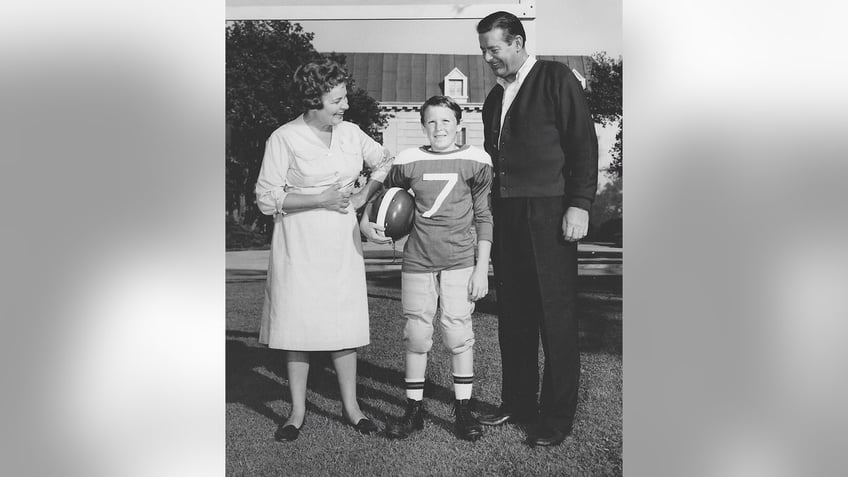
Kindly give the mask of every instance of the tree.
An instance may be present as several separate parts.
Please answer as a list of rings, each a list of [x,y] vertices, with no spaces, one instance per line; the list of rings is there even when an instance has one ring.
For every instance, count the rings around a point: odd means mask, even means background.
[[[607,183],[597,195],[590,211],[590,224],[589,239],[595,241],[612,242],[621,243],[622,221],[622,197],[623,193],[622,186],[622,179],[619,175],[611,182]]]
[[[262,218],[253,202],[253,189],[261,164],[265,141],[274,129],[302,114],[291,78],[298,66],[316,58],[329,57],[344,65],[345,56],[335,54],[323,55],[315,50],[312,44],[314,34],[304,31],[298,23],[276,20],[272,21],[233,21],[226,26],[226,117],[227,121],[226,206],[228,211],[237,211],[238,222],[249,225]],[[380,112],[378,103],[351,82],[348,86],[350,107],[344,119],[356,123],[363,131],[380,141],[379,129],[386,124],[386,115]]]
[[[605,126],[617,123],[618,129],[615,143],[610,152],[613,160],[607,171],[612,178],[622,177],[622,172],[623,149],[622,144],[623,136],[622,99],[622,58],[614,59],[610,58],[604,53],[597,53],[592,56],[594,62],[591,72],[592,77],[587,94],[587,100],[594,120]]]

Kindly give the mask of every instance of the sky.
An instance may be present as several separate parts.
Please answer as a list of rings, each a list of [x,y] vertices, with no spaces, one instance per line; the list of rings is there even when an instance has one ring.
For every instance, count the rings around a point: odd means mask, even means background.
[[[415,20],[298,21],[305,29],[316,34],[312,44],[320,51],[422,53],[457,54],[478,54],[479,50],[475,30],[477,19]],[[529,38],[528,48],[533,54],[554,55],[588,55],[602,51],[613,57],[622,55],[622,0],[536,0],[535,38]],[[229,6],[292,5],[295,0],[229,0]],[[334,3],[348,5],[362,3],[355,0],[322,0],[317,4]],[[464,3],[504,4],[508,0],[489,1]],[[386,3],[379,0],[367,0],[369,4]],[[395,0],[391,3],[412,3],[409,1]],[[440,1],[420,3],[456,3]],[[380,32],[377,34],[362,34],[362,32]]]

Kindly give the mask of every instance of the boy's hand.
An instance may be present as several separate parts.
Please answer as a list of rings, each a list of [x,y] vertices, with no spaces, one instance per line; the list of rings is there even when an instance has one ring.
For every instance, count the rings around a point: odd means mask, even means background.
[[[469,299],[472,301],[476,301],[485,297],[488,293],[488,267],[476,266],[468,283],[468,289]]]
[[[367,240],[380,244],[387,244],[392,242],[392,239],[384,235],[384,229],[375,223],[369,221],[367,213],[363,215],[363,216],[360,222],[360,230]]]
[[[351,195],[350,198],[350,202],[353,206],[355,210],[359,210],[361,207],[365,205],[368,197],[366,192],[364,189],[360,191]]]

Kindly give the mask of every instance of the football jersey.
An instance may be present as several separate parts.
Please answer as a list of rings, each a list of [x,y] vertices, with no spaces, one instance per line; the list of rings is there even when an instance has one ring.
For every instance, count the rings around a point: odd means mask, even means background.
[[[404,248],[402,272],[430,272],[474,266],[476,240],[472,232],[472,224],[476,229],[477,240],[492,240],[492,216],[490,208],[490,192],[492,181],[492,168],[490,156],[481,149],[466,144],[457,150],[446,152],[432,152],[428,146],[406,149],[397,155],[385,181],[386,187],[398,187],[411,190],[415,201],[415,213],[412,230]]]

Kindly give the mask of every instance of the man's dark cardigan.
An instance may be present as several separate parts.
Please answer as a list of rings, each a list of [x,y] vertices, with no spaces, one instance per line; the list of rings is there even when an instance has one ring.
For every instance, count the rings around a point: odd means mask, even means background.
[[[567,66],[558,62],[538,60],[526,77],[505,118],[503,128],[499,136],[501,109],[504,90],[500,85],[494,87],[485,100],[483,111],[485,150],[491,155],[496,176],[493,185],[493,194],[499,198],[524,197],[546,197],[565,196],[566,207],[573,206],[589,210],[597,188],[598,145],[593,122],[583,120],[589,113],[583,90],[579,82]]]

